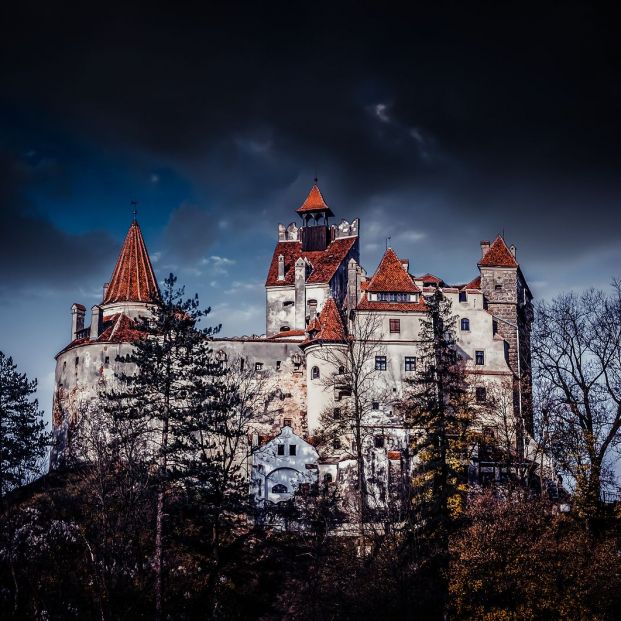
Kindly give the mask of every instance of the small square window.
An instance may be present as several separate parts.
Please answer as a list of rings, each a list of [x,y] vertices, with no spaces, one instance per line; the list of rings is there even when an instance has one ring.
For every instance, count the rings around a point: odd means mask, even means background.
[[[459,294],[459,302],[467,302],[467,295],[466,291],[460,291]]]
[[[263,368],[263,363],[261,362],[256,362],[255,365],[255,370],[257,371],[261,371]]]
[[[379,435],[375,436],[374,441],[375,448],[384,448],[384,436],[382,435]]]
[[[297,451],[297,447],[295,444],[291,444],[290,446],[289,444],[289,455],[292,456],[296,456]]]
[[[283,426],[287,426],[291,427],[292,425],[292,419],[290,418],[284,418],[283,421]]]
[[[339,408],[334,408],[333,413],[333,419],[336,420],[340,420],[341,416],[341,409]]]
[[[411,356],[406,356],[405,359],[405,370],[406,372],[411,371],[415,371],[416,369],[416,358]]]
[[[502,290],[502,284],[496,284],[495,286],[495,290],[498,291]]]
[[[387,368],[387,360],[386,356],[375,356],[375,370],[385,371]]]
[[[337,450],[341,449],[342,445],[342,444],[339,438],[338,437],[333,439],[333,447],[336,451]]]
[[[373,401],[372,404],[372,410],[376,410],[375,411],[379,410],[379,402],[375,401]]]
[[[484,387],[476,387],[475,392],[476,401],[480,403],[484,403],[486,400],[486,388]]]
[[[484,351],[480,350],[476,350],[475,355],[475,364],[479,366],[481,366],[485,364],[485,356]]]
[[[390,333],[400,333],[400,319],[390,319],[389,322]]]
[[[277,454],[281,456],[283,456],[285,453],[285,448],[284,444],[278,444],[277,447]]]

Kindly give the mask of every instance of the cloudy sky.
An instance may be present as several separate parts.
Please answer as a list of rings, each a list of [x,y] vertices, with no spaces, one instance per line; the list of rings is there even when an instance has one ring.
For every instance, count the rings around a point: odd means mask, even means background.
[[[406,13],[378,2],[234,3],[62,3],[20,1],[0,9],[0,348],[40,381],[40,401],[49,412],[55,353],[69,341],[71,304],[76,301],[89,307],[100,300],[131,218],[130,200],[138,200],[139,218],[159,279],[174,271],[190,293],[198,293],[226,334],[264,332],[264,281],[279,222],[292,222],[317,173],[325,199],[339,218],[361,217],[362,261],[369,272],[375,269],[388,235],[397,253],[410,259],[413,273],[433,272],[454,283],[474,277],[480,242],[504,231],[507,241],[518,246],[518,258],[537,298],[592,285],[604,286],[621,273],[621,88],[617,18],[590,3],[412,3]]]

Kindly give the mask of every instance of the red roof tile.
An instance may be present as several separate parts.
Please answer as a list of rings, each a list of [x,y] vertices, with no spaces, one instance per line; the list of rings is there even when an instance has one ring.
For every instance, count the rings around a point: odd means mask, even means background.
[[[332,342],[344,342],[346,338],[345,330],[341,316],[334,298],[328,298],[317,318],[310,323],[307,329],[309,337],[306,343],[317,341]]]
[[[367,290],[373,292],[388,292],[415,293],[420,291],[392,249],[388,247],[375,273],[369,282]]]
[[[299,257],[306,258],[311,265],[312,271],[307,279],[307,283],[329,283],[339,267],[346,259],[354,244],[359,240],[356,236],[333,240],[324,251],[302,251],[302,243],[298,241],[292,241],[278,242],[274,251],[265,286],[293,285],[295,280],[295,263]],[[283,254],[284,262],[285,276],[284,280],[278,280],[278,256]]]
[[[376,301],[369,301],[367,298],[367,294],[364,294],[357,306],[357,310],[389,311],[404,312],[426,312],[428,309],[423,297],[421,295],[417,303],[411,302],[398,302]]]
[[[78,345],[95,342],[100,343],[130,343],[139,339],[144,334],[136,328],[135,320],[122,313],[118,313],[103,318],[102,323],[103,330],[95,341],[87,337],[74,340],[66,347],[62,351],[66,351]]]
[[[334,215],[325,202],[321,193],[317,185],[315,183],[312,187],[306,199],[300,208],[296,209],[297,213],[302,214],[312,212],[326,212],[326,215],[330,216]]]
[[[488,267],[518,267],[518,264],[505,242],[503,238],[499,235],[481,260],[478,265]]]
[[[291,330],[281,331],[267,338],[270,340],[273,340],[281,338],[291,337],[298,336],[304,336],[306,331],[299,329],[301,330]]]
[[[152,302],[154,297],[159,298],[159,289],[139,225],[135,220],[130,227],[122,248],[113,274],[102,303],[107,304],[118,302]]]
[[[473,280],[466,284],[460,287],[462,289],[480,289],[481,287],[481,277],[480,275],[476,277]]]
[[[428,273],[422,276],[416,277],[416,280],[422,280],[424,284],[430,283],[439,284],[437,285],[444,283],[444,281],[440,278],[432,274]]]

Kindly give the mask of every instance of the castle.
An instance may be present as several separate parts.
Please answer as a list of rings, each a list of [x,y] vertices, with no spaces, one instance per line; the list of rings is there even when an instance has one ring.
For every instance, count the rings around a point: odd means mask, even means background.
[[[278,226],[278,238],[266,279],[266,323],[264,336],[214,339],[213,348],[220,360],[234,362],[276,382],[279,398],[267,417],[248,439],[253,462],[249,474],[250,489],[258,503],[287,501],[299,486],[318,481],[350,481],[354,462],[348,445],[354,440],[346,435],[319,452],[313,439],[321,433],[326,412],[336,419],[352,395],[347,386],[339,384],[338,351],[344,350],[355,320],[371,327],[367,365],[370,390],[365,403],[364,433],[365,469],[374,498],[385,499],[391,485],[407,468],[408,431],[395,405],[403,393],[405,381],[415,372],[420,344],[419,332],[426,311],[425,298],[440,288],[451,303],[457,322],[457,352],[464,361],[467,377],[477,401],[484,402],[489,389],[502,392],[524,436],[530,435],[532,424],[530,339],[532,316],[531,294],[516,257],[516,249],[499,236],[491,243],[483,240],[478,261],[473,261],[472,279],[453,286],[431,273],[412,275],[409,261],[388,248],[370,278],[360,264],[359,250],[360,220],[330,224],[333,213],[315,184],[297,212],[302,222]],[[117,356],[126,354],[136,336],[132,319],[147,312],[158,286],[138,222],[133,220],[109,283],[104,288],[102,302],[92,307],[90,326],[85,325],[85,306],[72,304],[71,341],[56,357],[53,427],[55,440],[50,467],[60,463],[74,425],[103,382],[113,381]],[[479,476],[501,477],[501,467],[480,457],[476,465]]]

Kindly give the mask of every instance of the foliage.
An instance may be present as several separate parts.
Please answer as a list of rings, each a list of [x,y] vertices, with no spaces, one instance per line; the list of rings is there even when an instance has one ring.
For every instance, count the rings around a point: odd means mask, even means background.
[[[11,358],[0,352],[0,509],[7,492],[27,482],[41,470],[42,461],[46,454],[49,443],[49,435],[45,430],[45,424],[42,418],[43,412],[39,410],[37,400],[31,397],[36,391],[37,382],[28,380],[25,374],[19,373],[16,365]]]

